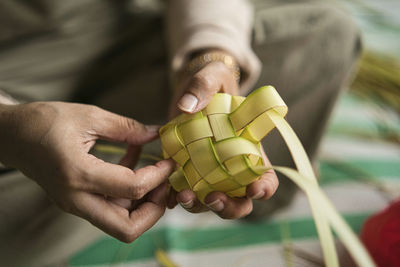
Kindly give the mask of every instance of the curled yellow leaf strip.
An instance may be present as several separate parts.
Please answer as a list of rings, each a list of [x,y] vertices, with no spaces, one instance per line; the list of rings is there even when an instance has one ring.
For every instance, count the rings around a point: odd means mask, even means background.
[[[258,90],[246,98],[227,94],[216,94],[206,108],[202,111],[192,115],[182,114],[161,128],[160,133],[164,156],[175,160],[179,166],[178,170],[171,176],[170,181],[175,190],[180,191],[186,188],[193,190],[202,202],[207,194],[213,191],[221,191],[232,197],[238,197],[245,196],[246,186],[257,179],[268,169],[263,162],[260,149],[260,140],[270,131],[274,128],[273,122],[266,123],[265,115],[268,110],[275,110],[283,117],[287,111],[286,105],[272,86],[267,86]]]
[[[276,127],[285,141],[289,149],[298,170],[281,167],[274,167],[293,181],[307,194],[320,239],[325,262],[328,267],[339,266],[338,259],[334,244],[334,239],[330,227],[331,225],[360,266],[375,266],[371,258],[357,238],[320,189],[306,153],[295,133],[284,118],[287,112],[287,107],[273,86],[265,86],[256,90],[246,98],[227,94],[216,94],[208,105],[203,111],[193,114],[182,114],[163,126],[160,130],[160,135],[164,158],[174,158],[178,165],[178,169],[170,176],[169,180],[173,188],[179,192],[185,189],[190,189],[195,192],[200,201],[204,202],[204,198],[212,191],[221,191],[232,197],[242,197],[246,195],[246,186],[256,180],[268,169],[262,160],[260,140]]]

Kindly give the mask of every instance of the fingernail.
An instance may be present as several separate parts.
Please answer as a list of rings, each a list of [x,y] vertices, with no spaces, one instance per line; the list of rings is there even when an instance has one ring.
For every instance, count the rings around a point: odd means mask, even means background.
[[[158,132],[160,128],[160,126],[156,125],[147,125],[145,126],[148,131],[151,132]]]
[[[224,203],[220,200],[218,199],[212,202],[213,203],[206,204],[210,209],[216,212],[222,211],[224,208]]]
[[[180,202],[180,205],[186,209],[188,209],[192,208],[194,204],[193,200],[188,200],[190,201],[184,202],[185,203]]]
[[[257,200],[262,198],[263,196],[264,198],[265,192],[263,191],[261,191],[256,194],[252,196],[251,195],[251,199]]]
[[[190,94],[185,94],[180,100],[178,103],[178,107],[184,111],[188,112],[192,112],[195,108],[198,102],[198,100],[194,95]]]

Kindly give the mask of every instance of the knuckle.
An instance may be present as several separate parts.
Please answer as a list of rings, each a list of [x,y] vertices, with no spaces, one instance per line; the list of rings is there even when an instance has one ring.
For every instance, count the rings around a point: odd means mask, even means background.
[[[126,167],[124,167],[119,171],[121,172],[121,176],[125,177],[134,178],[135,174],[136,175],[135,173],[136,172]]]
[[[249,203],[251,204],[246,205],[240,217],[244,217],[250,214],[251,213],[253,208],[251,202]]]
[[[92,173],[90,173],[89,169],[83,168],[80,172],[80,176],[79,174],[80,180],[79,185],[89,185],[93,183],[94,178]],[[77,183],[78,185],[78,182]]]
[[[273,196],[273,195],[276,191],[279,185],[279,180],[276,178],[270,178],[272,179],[268,179],[264,182],[267,184],[267,189],[265,194],[264,199],[268,199]]]
[[[169,160],[167,161],[163,160],[156,163],[154,166],[150,166],[149,169],[150,171],[151,169],[151,173],[155,173],[153,175],[167,176],[171,174],[173,171],[175,167],[175,163],[173,161]]]
[[[212,62],[213,64],[214,70],[212,71],[217,72],[223,74],[231,74],[232,72],[233,71],[229,69],[223,62],[217,61],[216,62]]]
[[[213,87],[215,82],[213,77],[207,73],[205,72],[197,72],[193,77],[191,83],[191,87],[203,90],[212,90]]]
[[[94,105],[87,105],[87,109],[86,112],[88,117],[93,118],[97,118],[99,114],[102,110],[101,108]]]
[[[272,180],[273,187],[273,191],[275,192],[279,186],[279,181],[277,177],[275,176]]]
[[[82,189],[82,188],[85,183],[86,182],[81,180],[87,180],[89,176],[88,170],[84,169],[82,170],[81,170],[77,173],[70,170],[65,170],[63,171],[64,175],[64,179],[62,179],[66,188],[73,189]]]
[[[124,233],[118,238],[118,239],[123,242],[126,243],[131,243],[135,240],[136,240],[137,237],[135,236]]]
[[[135,224],[129,221],[129,222],[126,223],[120,234],[119,239],[123,242],[127,243],[131,243],[136,240],[139,236],[138,231],[137,233],[137,228]]]
[[[128,118],[124,117],[120,117],[120,122],[122,127],[133,131],[139,129],[141,125],[139,122],[133,119]]]
[[[95,105],[88,105],[89,111],[94,112],[92,113],[97,113],[103,111],[101,108]]]
[[[144,187],[142,181],[131,186],[130,192],[133,199],[137,199],[135,200],[141,199],[145,196],[146,192],[145,188]]]

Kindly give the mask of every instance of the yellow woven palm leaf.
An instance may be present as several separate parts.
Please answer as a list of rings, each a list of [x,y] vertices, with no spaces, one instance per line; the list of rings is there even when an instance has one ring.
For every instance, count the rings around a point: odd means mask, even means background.
[[[333,227],[354,257],[359,266],[375,266],[370,257],[356,237],[319,188],[309,160],[298,138],[284,118],[287,112],[287,107],[273,86],[265,86],[256,90],[246,98],[224,94],[216,94],[205,109],[195,114],[182,114],[162,127],[160,131],[160,135],[164,157],[174,159],[180,167],[168,178],[172,186],[177,192],[187,189],[193,190],[200,201],[204,203],[204,199],[210,192],[217,191],[223,192],[232,197],[244,197],[246,193],[246,186],[258,179],[266,171],[272,167],[266,167],[262,159],[260,140],[276,127],[279,130],[288,147],[297,167],[298,171],[283,167],[274,168],[290,178],[307,194],[320,239],[325,260],[327,266],[339,266],[330,224]]]

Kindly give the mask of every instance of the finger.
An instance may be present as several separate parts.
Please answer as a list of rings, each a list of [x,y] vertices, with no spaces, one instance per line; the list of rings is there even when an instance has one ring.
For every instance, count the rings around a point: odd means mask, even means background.
[[[247,197],[257,200],[266,200],[273,196],[277,189],[279,184],[279,181],[275,172],[273,169],[270,169],[264,173],[259,179],[247,187],[246,192]],[[262,156],[265,166],[272,166],[268,158],[265,153],[264,149],[262,147],[261,152]]]
[[[178,204],[177,199],[176,201],[177,193],[170,185],[168,200],[167,204],[167,208],[172,209]]]
[[[133,201],[129,199],[119,198],[117,198],[107,197],[107,200],[115,204],[128,210],[131,210],[133,207]]]
[[[156,125],[145,125],[133,119],[122,116],[100,109],[99,108],[98,114],[94,115],[97,119],[93,127],[96,136],[101,139],[112,141],[123,142],[134,145],[138,145],[146,143],[155,140],[158,136],[158,131],[160,127]]]
[[[199,71],[190,79],[184,94],[178,102],[177,107],[184,112],[190,113],[194,113],[199,111],[206,107],[214,94],[220,91],[227,92],[233,88],[237,91],[237,83],[232,71],[227,68],[226,65],[221,62],[213,62],[208,64],[202,69]]]
[[[132,242],[154,225],[165,212],[165,206],[160,205],[150,202],[145,202],[139,205],[134,211],[130,212],[128,210],[110,202],[100,196],[91,194],[82,194],[77,201],[78,207],[77,215],[87,220],[94,225],[110,235],[120,240],[120,241],[129,243]]]
[[[247,187],[246,193],[247,197],[256,200],[266,200],[270,198],[271,198],[276,191],[278,187],[279,183],[279,181],[276,174],[273,169],[270,169],[262,175],[259,179],[255,181]]]
[[[134,145],[130,145],[128,148],[126,153],[120,161],[119,164],[128,168],[133,169],[135,169],[134,168],[136,164],[139,159],[141,151],[141,146]]]
[[[205,203],[208,207],[222,218],[227,219],[234,219],[241,218],[251,213],[253,207],[251,199],[245,198],[230,198],[226,195],[220,192],[211,192],[205,199]]]
[[[166,182],[164,183],[163,183],[150,192],[149,193],[146,197],[146,201],[149,201],[159,205],[166,206],[168,201],[169,191],[169,186]]]
[[[158,186],[167,179],[174,169],[175,166],[172,160],[163,160],[158,162],[154,165],[150,165],[136,170],[132,170],[123,166],[109,163],[96,159],[92,159],[86,166],[90,166],[84,170],[84,176],[86,183],[86,190],[93,192],[118,198],[141,199],[146,194]]]
[[[194,192],[188,189],[187,189],[178,193],[176,197],[177,202],[185,209],[190,212],[193,213],[198,213],[203,212],[209,210],[208,208],[199,201]]]

